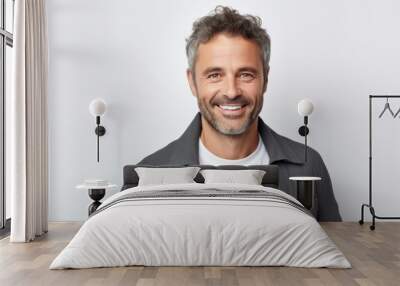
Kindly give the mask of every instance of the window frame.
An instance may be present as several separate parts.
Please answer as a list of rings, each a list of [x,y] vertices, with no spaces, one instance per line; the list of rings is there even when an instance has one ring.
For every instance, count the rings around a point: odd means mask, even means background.
[[[7,46],[13,48],[13,34],[6,30],[6,22],[7,18],[6,3],[7,0],[0,0],[1,10],[0,33],[0,60],[1,64],[0,71],[0,96],[1,94],[0,103],[0,237],[7,233],[10,229],[10,219],[6,219],[6,201],[5,178],[5,125],[5,113],[6,81],[6,50]],[[12,12],[14,15],[15,0],[11,0],[13,7]],[[12,14],[11,17],[15,17]]]

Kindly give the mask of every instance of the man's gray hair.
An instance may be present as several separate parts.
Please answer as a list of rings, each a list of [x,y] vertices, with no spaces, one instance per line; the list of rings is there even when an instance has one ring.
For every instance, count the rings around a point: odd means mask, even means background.
[[[242,15],[232,8],[221,6],[217,6],[212,13],[199,19],[194,22],[192,33],[186,40],[186,52],[188,60],[189,69],[194,73],[195,63],[199,44],[208,42],[211,38],[220,33],[227,33],[233,36],[241,36],[247,39],[255,41],[259,46],[262,54],[261,57],[263,61],[264,79],[266,81],[269,67],[270,51],[270,38],[265,29],[261,28],[262,21],[258,16],[246,15]]]

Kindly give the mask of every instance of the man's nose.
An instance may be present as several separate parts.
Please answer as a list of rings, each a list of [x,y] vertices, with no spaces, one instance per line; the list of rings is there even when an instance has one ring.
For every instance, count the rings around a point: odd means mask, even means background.
[[[241,91],[238,83],[235,77],[236,76],[227,76],[226,79],[225,84],[225,88],[224,93],[227,97],[232,98],[234,98],[241,95]]]

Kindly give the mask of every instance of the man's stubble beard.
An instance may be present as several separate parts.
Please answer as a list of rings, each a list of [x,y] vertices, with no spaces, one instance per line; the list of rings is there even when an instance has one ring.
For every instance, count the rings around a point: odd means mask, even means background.
[[[259,114],[261,111],[263,104],[263,95],[261,95],[259,104],[256,106],[254,108],[244,123],[241,127],[237,129],[231,128],[224,128],[222,123],[218,122],[217,118],[214,116],[212,111],[208,109],[208,105],[201,101],[198,96],[196,96],[199,108],[202,115],[206,120],[214,129],[222,134],[229,136],[235,136],[240,135],[246,132],[250,125],[257,119]]]

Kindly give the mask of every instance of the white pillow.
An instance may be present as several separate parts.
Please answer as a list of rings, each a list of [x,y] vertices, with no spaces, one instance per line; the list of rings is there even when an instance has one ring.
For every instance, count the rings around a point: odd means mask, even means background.
[[[261,185],[263,177],[266,172],[262,170],[256,170],[252,169],[244,170],[233,170],[211,169],[207,169],[205,170],[201,170],[200,172],[204,178],[205,182],[203,183],[231,183],[242,184]]]
[[[199,171],[201,167],[177,167],[173,168],[151,167],[136,167],[135,170],[139,176],[138,186],[151,185],[175,184],[186,183],[195,183],[194,179]]]

